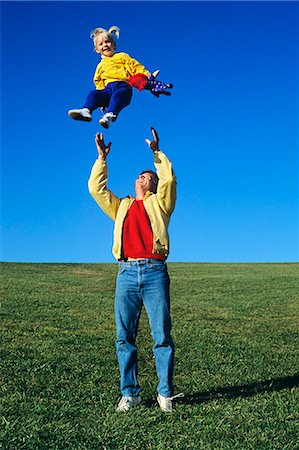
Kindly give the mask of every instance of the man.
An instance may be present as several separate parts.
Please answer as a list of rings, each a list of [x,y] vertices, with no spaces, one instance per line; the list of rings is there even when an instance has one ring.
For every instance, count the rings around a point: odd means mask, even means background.
[[[169,278],[165,261],[169,252],[169,243],[168,228],[170,217],[175,207],[176,195],[176,179],[172,169],[172,164],[159,148],[159,140],[157,132],[152,128],[153,140],[145,139],[153,153],[157,174],[150,170],[143,171],[137,178],[135,184],[135,197],[118,198],[107,188],[108,174],[106,159],[110,151],[111,143],[105,145],[103,135],[98,133],[95,140],[99,156],[92,169],[88,184],[90,194],[105,213],[115,221],[114,232],[113,254],[119,262],[115,298],[116,348],[120,369],[120,386],[122,397],[117,407],[117,411],[126,411],[140,403],[141,399],[140,394],[141,390],[137,378],[137,356],[136,339],[140,314],[143,303],[148,316],[154,343],[153,349],[159,383],[157,389],[158,393],[157,400],[163,412],[171,412],[173,407],[173,383],[174,346],[171,334],[170,302],[169,293]]]

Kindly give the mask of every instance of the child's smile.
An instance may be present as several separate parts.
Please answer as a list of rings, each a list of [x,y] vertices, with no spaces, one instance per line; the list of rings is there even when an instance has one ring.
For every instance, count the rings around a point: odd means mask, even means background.
[[[104,36],[97,36],[96,40],[95,41],[95,48],[96,52],[106,57],[108,57],[113,55],[115,50],[115,46],[113,42],[106,37]]]

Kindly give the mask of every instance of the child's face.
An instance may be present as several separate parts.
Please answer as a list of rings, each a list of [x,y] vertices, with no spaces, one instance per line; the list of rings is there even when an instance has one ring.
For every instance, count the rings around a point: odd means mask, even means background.
[[[115,50],[115,45],[107,36],[103,35],[98,35],[95,39],[95,51],[106,57],[111,56],[112,56]]]

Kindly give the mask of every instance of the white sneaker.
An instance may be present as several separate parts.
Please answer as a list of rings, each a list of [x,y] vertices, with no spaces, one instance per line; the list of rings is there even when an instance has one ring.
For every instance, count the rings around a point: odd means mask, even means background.
[[[84,108],[80,109],[76,109],[70,110],[69,109],[68,114],[72,119],[77,120],[84,121],[88,121],[88,122],[92,120],[92,116],[90,110],[87,108]]]
[[[136,397],[127,396],[123,396],[119,402],[117,407],[116,410],[118,412],[123,412],[127,411],[133,407],[137,405],[141,402],[141,398],[140,396]]]
[[[173,401],[174,399],[184,397],[184,394],[182,393],[177,394],[177,395],[169,397],[165,397],[159,394],[158,393],[157,400],[162,411],[167,413],[173,411]]]
[[[115,116],[113,112],[109,112],[105,114],[104,114],[102,118],[99,121],[100,124],[106,129],[108,129],[112,120],[116,118],[116,114]]]

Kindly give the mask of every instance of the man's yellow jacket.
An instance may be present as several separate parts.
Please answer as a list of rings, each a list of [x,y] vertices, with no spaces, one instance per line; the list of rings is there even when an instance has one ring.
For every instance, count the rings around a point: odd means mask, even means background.
[[[168,227],[171,215],[174,209],[176,200],[176,178],[172,168],[172,164],[165,154],[160,150],[154,153],[154,163],[159,179],[157,193],[147,192],[143,200],[145,208],[149,218],[153,234],[153,253],[162,253],[167,257],[169,253],[169,240]],[[115,221],[114,230],[114,239],[112,253],[117,260],[121,259],[122,255],[122,236],[123,224],[127,214],[128,210],[135,198],[131,196],[124,198],[120,198],[107,188],[108,176],[108,169],[106,161],[98,158],[93,165],[88,183],[89,192],[100,207],[111,219]]]

